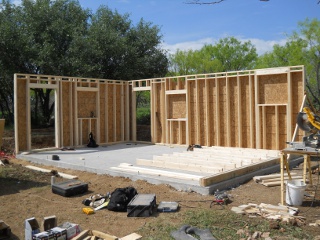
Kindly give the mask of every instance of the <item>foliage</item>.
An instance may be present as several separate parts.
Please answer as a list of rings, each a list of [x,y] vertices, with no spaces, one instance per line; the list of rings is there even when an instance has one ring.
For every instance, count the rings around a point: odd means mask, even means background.
[[[194,51],[192,50],[185,51],[177,50],[176,53],[170,56],[170,65],[171,69],[170,75],[183,75],[203,73],[234,71],[249,69],[251,69],[257,57],[256,49],[255,48],[250,41],[242,43],[234,37],[228,37],[226,38],[220,39],[216,45],[206,45],[199,50]]]
[[[212,47],[212,58],[219,60],[222,66],[222,71],[236,71],[240,70],[251,69],[257,57],[256,49],[250,41],[245,42],[241,43],[240,41],[233,37],[228,37],[230,38],[225,38],[220,40],[216,45]]]
[[[136,117],[137,119],[137,125],[149,125],[151,124],[150,119],[151,121],[150,116],[150,109],[149,107],[145,107],[143,108],[141,107],[137,109]]]
[[[94,13],[86,9],[82,9],[78,1],[74,0],[22,0],[21,6],[15,6],[7,0],[2,0],[0,7],[0,65],[0,83],[2,87],[0,91],[0,111],[13,123],[13,73],[20,73],[71,76],[127,80],[156,77],[162,76],[166,74],[168,62],[165,51],[159,48],[162,36],[158,27],[141,19],[137,25],[133,25],[128,14],[121,15],[117,11],[113,12],[106,6],[102,6]],[[38,99],[33,99],[35,107],[39,106],[41,113],[34,109],[35,113],[43,116],[44,122],[48,122],[54,110],[54,104],[51,99],[53,90],[34,89],[32,95]],[[39,119],[36,115],[34,119]]]

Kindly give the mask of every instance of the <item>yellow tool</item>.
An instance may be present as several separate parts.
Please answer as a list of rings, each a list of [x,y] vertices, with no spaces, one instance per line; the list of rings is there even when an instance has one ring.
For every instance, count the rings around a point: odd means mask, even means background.
[[[90,208],[84,207],[86,208],[82,208],[83,212],[87,214],[88,215],[95,213],[94,212],[94,210]]]

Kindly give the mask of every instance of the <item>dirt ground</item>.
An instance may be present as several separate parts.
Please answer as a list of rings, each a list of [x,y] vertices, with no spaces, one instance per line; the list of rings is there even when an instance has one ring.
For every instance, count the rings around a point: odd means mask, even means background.
[[[0,166],[0,219],[10,226],[13,234],[13,239],[24,239],[24,220],[35,216],[40,225],[44,217],[55,215],[58,221],[58,225],[67,222],[78,223],[82,229],[92,229],[101,231],[118,237],[122,237],[134,232],[138,232],[144,226],[155,221],[159,215],[166,214],[164,218],[168,217],[168,221],[179,221],[179,214],[191,209],[210,209],[210,202],[215,198],[211,195],[205,196],[192,192],[184,192],[178,191],[167,185],[156,185],[150,184],[144,181],[131,181],[130,179],[121,177],[112,177],[108,175],[99,175],[91,173],[67,169],[54,168],[59,172],[78,176],[80,180],[88,183],[89,187],[89,191],[85,194],[67,198],[53,193],[50,186],[52,173],[43,173],[25,168],[24,165],[32,165],[53,170],[53,168],[24,161],[13,158],[9,158],[9,163],[4,166]],[[82,212],[83,205],[82,200],[93,194],[112,192],[115,188],[132,186],[137,189],[138,193],[151,193],[156,194],[157,204],[161,201],[178,201],[181,209],[176,213],[155,213],[152,217],[134,218],[127,217],[126,213],[120,212],[114,212],[103,209],[91,215],[87,215]],[[226,192],[231,195],[231,201],[226,207],[227,209],[244,204],[251,203],[265,203],[277,205],[280,201],[280,186],[272,187],[266,187],[252,180]],[[299,207],[300,212],[299,215],[306,217],[306,223],[301,228],[308,231],[314,236],[320,235],[320,227],[311,227],[308,223],[313,223],[317,220],[320,220],[320,203],[317,188],[319,181],[319,174],[313,174],[314,186],[308,187],[307,192],[312,195],[316,194],[315,200],[306,198],[304,200],[303,205]],[[301,165],[292,171],[301,172]],[[58,176],[57,181],[63,181],[65,180]],[[221,206],[212,206],[215,208]]]

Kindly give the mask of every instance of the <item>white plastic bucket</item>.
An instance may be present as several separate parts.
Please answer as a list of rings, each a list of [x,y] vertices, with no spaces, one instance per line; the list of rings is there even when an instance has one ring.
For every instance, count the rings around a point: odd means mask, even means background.
[[[298,206],[302,205],[304,195],[305,191],[306,185],[303,180],[289,180],[287,181],[286,190],[286,203],[289,205],[293,205]]]

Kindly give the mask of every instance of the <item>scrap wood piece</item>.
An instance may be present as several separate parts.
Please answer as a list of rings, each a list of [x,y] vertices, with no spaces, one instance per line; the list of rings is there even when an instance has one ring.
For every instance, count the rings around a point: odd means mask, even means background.
[[[271,179],[266,179],[261,181],[262,184],[270,182],[280,181],[282,179],[280,178],[269,178]],[[295,175],[297,176],[292,176],[291,179],[302,179],[304,177],[300,175]],[[284,180],[290,180],[290,179],[287,175],[285,178],[284,176]]]
[[[280,186],[281,184],[281,180],[276,180],[278,181],[268,182],[265,183],[263,181],[261,184],[268,187],[276,186]],[[300,176],[297,178],[293,178],[291,179],[299,180],[303,180],[303,178],[304,177]],[[284,180],[288,180],[290,179],[286,179]]]
[[[268,174],[270,175],[265,175],[257,176],[253,177],[253,179],[255,182],[259,182],[266,179],[281,178],[281,174]],[[297,175],[297,173],[293,173],[295,172],[289,174],[292,176],[293,175]],[[285,178],[287,176],[289,175],[286,173],[284,173]]]
[[[259,215],[263,217],[263,218],[275,220],[280,220],[284,222],[291,222],[296,221],[301,223],[303,222],[305,218],[301,216],[295,216],[298,212],[298,208],[292,208],[282,205],[276,205],[261,203],[260,205],[254,204],[241,205],[238,207],[233,207],[231,210],[236,213],[241,214],[247,214],[250,216],[255,216]]]
[[[42,172],[47,173],[51,173],[52,171],[53,170],[43,169],[45,168],[40,168],[35,166],[27,165],[26,168]],[[78,177],[76,176],[63,173],[58,172],[59,175],[64,178],[69,179],[78,179]]]
[[[136,233],[132,233],[124,237],[119,239],[120,240],[137,240],[142,238],[142,236]]]
[[[99,238],[97,239],[114,240],[118,240],[118,237],[105,233],[99,231],[93,230],[83,230],[83,231],[79,233],[76,237],[72,238],[74,240],[89,240]],[[93,237],[95,238],[92,238]]]

